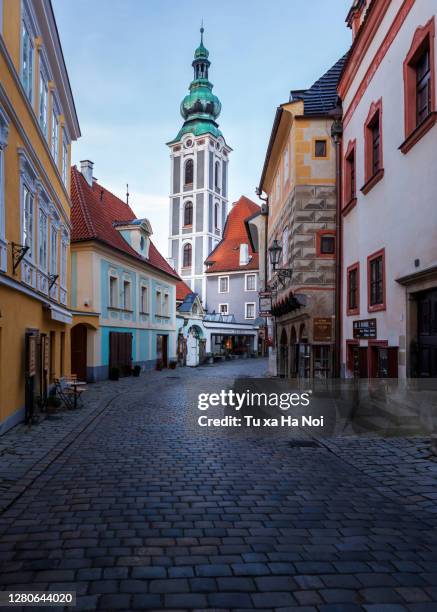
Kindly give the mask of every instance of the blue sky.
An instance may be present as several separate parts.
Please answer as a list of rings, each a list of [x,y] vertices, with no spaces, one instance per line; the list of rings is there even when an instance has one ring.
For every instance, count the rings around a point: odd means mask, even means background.
[[[332,65],[349,47],[352,36],[344,21],[352,0],[270,0],[224,0],[209,3],[192,0],[53,0],[54,8],[83,136],[73,147],[73,164],[85,158],[95,162],[95,177],[122,198],[129,182],[130,202],[138,217],[148,216],[154,231],[154,242],[167,257],[169,172],[169,151],[165,143],[174,138],[183,122],[178,109],[191,81],[193,53],[199,42],[199,26],[203,17],[205,28],[204,42],[210,53],[210,79],[222,104],[220,127],[233,152],[230,159],[229,182],[231,202],[243,194],[257,201],[253,190],[258,185],[276,106],[288,100],[289,90],[308,87]]]

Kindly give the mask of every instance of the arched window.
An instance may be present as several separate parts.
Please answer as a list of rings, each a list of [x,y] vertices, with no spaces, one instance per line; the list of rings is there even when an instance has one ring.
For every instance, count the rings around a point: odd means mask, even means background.
[[[192,226],[193,222],[193,206],[192,202],[187,202],[184,207],[184,226]]]
[[[192,159],[188,159],[185,164],[184,175],[184,183],[185,185],[189,185],[193,183],[194,164]]]
[[[215,179],[214,177],[215,183],[215,188],[218,192],[220,189],[220,164],[217,160],[215,163]]]
[[[187,268],[191,267],[192,263],[192,246],[190,243],[186,243],[183,248],[183,268]]]
[[[219,203],[217,203],[215,204],[214,213],[214,223],[215,229],[219,229]]]

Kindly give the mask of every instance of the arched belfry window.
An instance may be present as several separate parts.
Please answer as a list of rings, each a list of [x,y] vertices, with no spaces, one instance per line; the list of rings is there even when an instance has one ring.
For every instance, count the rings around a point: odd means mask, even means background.
[[[189,185],[193,184],[194,166],[193,160],[192,159],[188,159],[185,164],[184,175],[184,183],[185,185]]]
[[[214,223],[215,229],[219,229],[219,203],[217,203],[215,204],[214,213]]]
[[[186,243],[183,248],[183,267],[186,268],[190,268],[192,264],[192,246],[190,243]]]
[[[220,164],[217,160],[215,163],[215,173],[214,182],[216,191],[219,191],[220,189]]]
[[[184,210],[184,226],[192,226],[193,222],[193,205],[191,201],[185,203]]]

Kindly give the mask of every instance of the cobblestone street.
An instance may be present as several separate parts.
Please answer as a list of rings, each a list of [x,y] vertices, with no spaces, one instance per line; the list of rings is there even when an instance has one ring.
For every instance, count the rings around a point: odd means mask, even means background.
[[[191,369],[147,373],[142,376],[90,386],[85,408],[45,421],[30,431],[22,425],[0,439],[3,512],[0,519],[1,588],[7,590],[75,590],[79,610],[250,610],[345,612],[362,610],[378,612],[434,612],[437,608],[437,464],[430,456],[426,439],[335,439],[308,446],[292,445],[288,437],[236,436],[224,428],[208,430],[197,425],[198,410],[191,400],[200,381],[221,388],[235,377],[263,377],[267,361],[249,359]]]

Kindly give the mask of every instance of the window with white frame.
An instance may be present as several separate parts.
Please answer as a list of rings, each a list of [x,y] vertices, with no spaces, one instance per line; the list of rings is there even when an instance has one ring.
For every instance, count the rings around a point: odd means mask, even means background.
[[[29,247],[26,256],[29,259],[33,259],[34,242],[34,238],[33,234],[34,230],[34,196],[28,188],[26,184],[23,184],[23,210],[22,233],[22,244]]]
[[[52,120],[51,131],[51,152],[56,165],[58,165],[58,158],[59,136],[59,126],[58,117],[55,105],[53,100]]]
[[[131,283],[129,280],[125,279],[123,282],[123,306],[125,310],[131,310],[132,306],[131,301]]]
[[[256,274],[246,274],[245,277],[245,290],[248,291],[255,291],[256,289]]]
[[[163,315],[162,314],[162,292],[159,290],[157,290],[156,293],[156,314],[159,316]]]
[[[251,302],[245,304],[245,318],[248,319],[255,319],[255,303]]]
[[[38,230],[38,264],[40,269],[45,272],[47,271],[47,267],[48,259],[47,261],[48,249],[48,220],[46,212],[41,208],[39,209]]]
[[[286,183],[289,177],[289,157],[288,142],[287,145],[284,151],[284,184]]]
[[[140,312],[143,313],[148,313],[148,290],[147,286],[142,285],[140,289]]]
[[[228,293],[229,291],[229,276],[220,276],[218,280],[219,285],[218,290],[219,293]]]
[[[61,263],[61,270],[60,281],[61,287],[65,288],[67,283],[67,261],[68,245],[67,240],[63,239],[61,242],[61,255],[60,259]]]
[[[46,138],[48,137],[48,81],[46,76],[43,70],[40,71],[39,88],[39,120],[40,126]]]
[[[62,179],[65,185],[67,185],[68,171],[68,144],[66,138],[66,134],[65,130],[62,130]]]
[[[223,303],[219,304],[219,312],[221,315],[225,315],[229,314],[229,305],[226,303]]]
[[[109,306],[112,308],[117,308],[118,306],[118,279],[114,276],[110,276],[109,279]]]
[[[50,274],[57,274],[58,262],[58,233],[57,228],[52,225],[51,227],[50,242]]]
[[[33,54],[34,50],[31,33],[25,20],[22,21],[21,40],[21,81],[27,97],[32,102],[33,92]]]

